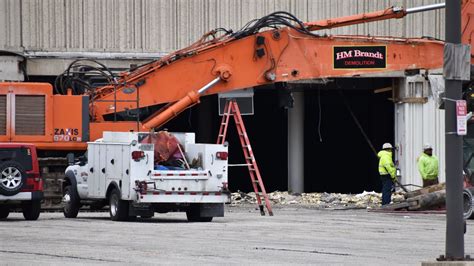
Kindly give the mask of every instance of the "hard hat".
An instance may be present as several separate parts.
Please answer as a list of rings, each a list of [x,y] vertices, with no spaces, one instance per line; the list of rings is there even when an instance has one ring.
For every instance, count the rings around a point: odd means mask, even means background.
[[[423,145],[423,150],[432,149],[432,148],[431,144],[427,143],[425,143],[424,147]]]
[[[391,144],[389,143],[384,143],[382,147],[382,149],[392,149],[393,148]]]

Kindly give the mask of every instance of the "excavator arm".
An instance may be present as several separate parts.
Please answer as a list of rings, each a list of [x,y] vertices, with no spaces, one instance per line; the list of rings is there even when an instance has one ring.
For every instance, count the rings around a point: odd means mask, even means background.
[[[232,91],[277,82],[293,82],[340,77],[401,76],[408,70],[426,70],[442,68],[444,43],[438,40],[358,36],[318,36],[312,31],[390,18],[398,18],[410,13],[442,8],[443,3],[423,8],[408,9],[392,8],[381,11],[336,19],[305,23],[301,22],[288,13],[278,12],[265,17],[235,33],[228,32],[216,38],[217,31],[211,31],[198,41],[190,46],[125,74],[115,83],[96,90],[92,96],[91,110],[96,121],[103,121],[106,115],[142,107],[171,103],[142,123],[143,130],[161,126],[187,108],[199,102],[200,96]]]
[[[281,40],[274,40],[271,32],[261,34],[257,36],[237,41],[215,50],[196,56],[192,59],[184,60],[175,64],[176,73],[182,73],[182,75],[172,75],[157,79],[156,88],[163,88],[149,93],[150,97],[143,104],[178,101],[152,118],[142,123],[145,128],[158,127],[174,117],[186,108],[198,102],[200,96],[225,92],[277,82],[292,82],[339,77],[357,77],[383,75],[401,76],[403,71],[417,69],[433,69],[442,68],[443,43],[423,40],[399,40],[392,39],[331,37],[327,38],[308,38],[289,31],[279,31]],[[263,36],[265,44],[260,48],[257,43]],[[156,80],[151,78],[147,82],[152,83]],[[258,53],[265,54],[259,58]],[[142,90],[141,95],[146,92]]]
[[[440,9],[445,7],[445,3],[434,4],[425,6],[405,9],[401,7],[391,7],[384,10],[350,16],[334,19],[320,20],[320,21],[305,23],[306,28],[312,31],[352,25],[378,21],[396,18],[402,18],[409,14],[424,12],[432,10]]]

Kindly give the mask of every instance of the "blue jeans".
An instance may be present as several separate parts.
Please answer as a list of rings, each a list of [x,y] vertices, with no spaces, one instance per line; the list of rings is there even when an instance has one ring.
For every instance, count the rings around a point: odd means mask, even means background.
[[[391,200],[391,191],[393,186],[393,182],[389,174],[385,175],[380,175],[380,176],[382,183],[382,205],[390,204]]]

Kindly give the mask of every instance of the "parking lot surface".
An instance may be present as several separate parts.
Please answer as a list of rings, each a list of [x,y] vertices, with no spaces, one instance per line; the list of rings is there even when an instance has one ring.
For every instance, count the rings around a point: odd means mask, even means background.
[[[377,213],[361,210],[321,210],[299,207],[278,207],[274,209],[275,217],[260,216],[253,206],[226,207],[226,217],[214,219],[213,223],[187,223],[185,213],[157,214],[153,219],[139,219],[134,222],[111,222],[107,212],[80,213],[77,219],[65,219],[62,213],[42,213],[38,221],[25,221],[20,213],[12,213],[7,220],[0,221],[0,265],[37,264],[192,264],[271,264],[275,265],[306,264],[397,265],[419,265],[421,261],[434,261],[445,249],[445,216],[437,214]],[[465,236],[466,254],[474,255],[474,221],[470,220],[467,225],[468,232]]]

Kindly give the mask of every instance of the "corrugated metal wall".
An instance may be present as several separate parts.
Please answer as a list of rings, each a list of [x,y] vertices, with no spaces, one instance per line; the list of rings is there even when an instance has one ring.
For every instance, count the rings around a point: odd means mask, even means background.
[[[304,21],[316,20],[378,10],[394,5],[401,5],[409,7],[441,2],[444,0],[294,0],[0,0],[0,49],[15,51],[29,50],[36,51],[97,51],[120,52],[169,52],[190,44],[205,32],[218,27],[238,29],[250,20],[267,14],[274,11],[283,10],[291,12]],[[332,32],[339,34],[359,34],[386,35],[410,37],[429,36],[439,38],[444,37],[444,10],[412,15],[404,19],[379,22],[336,29]]]
[[[405,79],[401,79],[400,91],[403,98],[413,99],[426,97],[427,103],[399,103],[395,105],[395,144],[398,146],[397,155],[399,162],[399,166],[402,172],[402,183],[409,184],[422,185],[422,180],[417,167],[417,158],[421,155],[424,143],[430,143],[433,147],[433,152],[439,159],[440,164],[439,171],[439,182],[445,182],[445,135],[444,110],[440,110],[433,94],[433,89],[424,78],[415,76]]]

